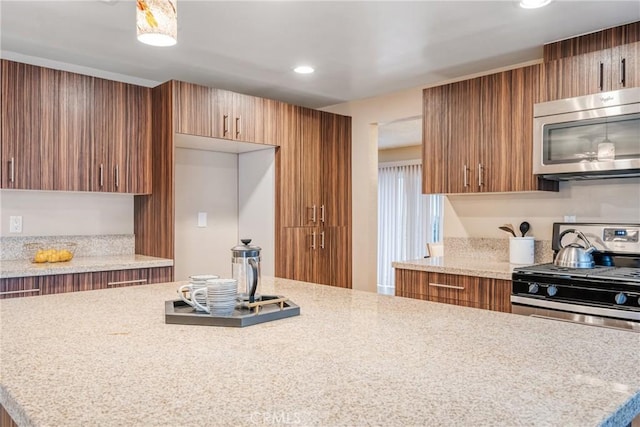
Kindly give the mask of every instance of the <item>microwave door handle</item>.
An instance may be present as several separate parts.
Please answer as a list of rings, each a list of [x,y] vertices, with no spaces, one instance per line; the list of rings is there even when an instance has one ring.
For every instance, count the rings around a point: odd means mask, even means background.
[[[600,91],[603,91],[604,89],[604,63],[602,62],[600,62],[599,69],[599,87]]]
[[[623,58],[621,61],[621,81],[622,87],[626,87],[626,58]]]

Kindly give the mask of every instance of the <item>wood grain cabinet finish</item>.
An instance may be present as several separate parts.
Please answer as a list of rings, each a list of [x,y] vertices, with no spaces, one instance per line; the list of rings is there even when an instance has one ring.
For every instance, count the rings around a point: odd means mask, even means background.
[[[43,295],[111,288],[167,282],[171,281],[173,267],[154,267],[149,268],[80,273],[44,276],[37,276],[18,278],[0,279],[0,299],[38,295]]]
[[[504,312],[511,312],[510,294],[511,290],[511,281],[505,280],[420,271],[400,269],[396,269],[395,296],[415,298],[436,302],[472,307]]]
[[[606,49],[568,57],[544,63],[544,76],[546,84],[545,101],[574,97],[640,86],[640,42],[635,42]]]
[[[99,191],[141,193],[150,193],[150,91],[146,88],[10,61],[2,60],[2,137],[2,188],[74,191]],[[106,185],[100,187],[100,176]]]
[[[490,75],[424,90],[423,95],[424,114],[423,121],[423,194],[444,193],[465,193],[531,191],[537,190],[558,191],[558,183],[539,179],[532,174],[532,135],[533,103],[540,101],[540,69],[534,66]]]
[[[277,234],[276,255],[276,276],[342,287],[351,287],[351,118],[299,107],[288,107],[283,115],[284,127],[289,130],[282,140],[276,157],[277,179],[278,183],[276,222]]]

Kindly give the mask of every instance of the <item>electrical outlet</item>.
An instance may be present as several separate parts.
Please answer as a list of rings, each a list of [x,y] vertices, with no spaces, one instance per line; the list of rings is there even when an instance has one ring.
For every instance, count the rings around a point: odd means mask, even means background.
[[[10,216],[10,227],[9,232],[12,233],[22,233],[22,216]]]
[[[207,227],[207,213],[205,212],[198,212],[197,222],[197,226],[200,227]]]
[[[564,222],[569,223],[575,223],[576,221],[576,216],[574,215],[565,215],[564,218]]]

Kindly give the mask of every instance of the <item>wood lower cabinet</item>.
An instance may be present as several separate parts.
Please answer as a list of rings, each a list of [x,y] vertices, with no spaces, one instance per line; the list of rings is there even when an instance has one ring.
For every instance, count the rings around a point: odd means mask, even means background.
[[[396,269],[395,296],[409,297],[431,301],[478,308],[504,312],[511,312],[510,294],[511,290],[511,281],[507,280],[495,279],[411,270]]]
[[[42,295],[121,287],[147,284],[168,282],[172,280],[173,267],[155,267],[151,268],[121,270],[42,276],[35,276],[20,278],[0,279],[0,299],[37,295]]]

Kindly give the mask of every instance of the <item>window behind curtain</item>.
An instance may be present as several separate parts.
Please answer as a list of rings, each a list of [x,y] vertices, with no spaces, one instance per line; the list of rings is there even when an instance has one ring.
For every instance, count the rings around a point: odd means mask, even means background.
[[[421,188],[422,165],[416,161],[380,164],[378,171],[378,290],[382,293],[393,293],[394,285],[394,270],[391,265],[393,261],[398,261],[422,258],[427,254],[426,244],[441,241],[442,216],[442,195],[422,195]]]

